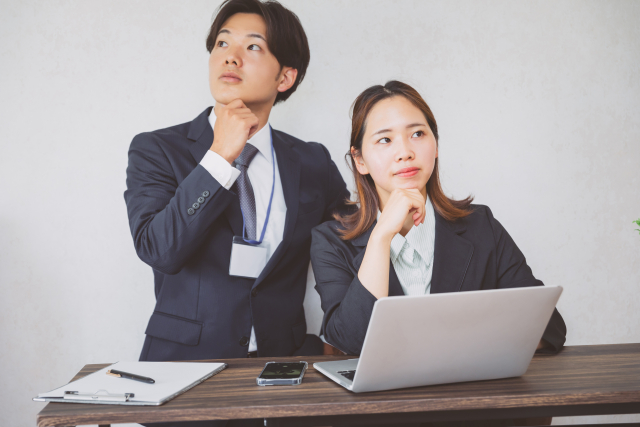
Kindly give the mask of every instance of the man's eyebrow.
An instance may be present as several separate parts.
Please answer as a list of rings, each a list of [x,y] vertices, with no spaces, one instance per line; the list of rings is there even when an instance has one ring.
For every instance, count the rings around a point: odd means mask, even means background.
[[[422,126],[426,126],[426,124],[422,123],[414,123],[406,126],[406,129],[409,129],[415,127]],[[382,133],[391,132],[391,129],[381,129],[374,133],[373,135],[381,134]]]
[[[260,34],[256,33],[252,33],[250,34],[249,34],[245,37],[250,37],[262,39],[263,41],[267,42],[265,38],[265,37]]]
[[[247,34],[246,37],[253,38],[258,38],[266,42],[267,42],[265,37],[262,35],[258,33],[249,33],[251,34]],[[223,29],[218,32],[218,35],[223,34],[231,34],[231,31],[230,31],[226,29]]]

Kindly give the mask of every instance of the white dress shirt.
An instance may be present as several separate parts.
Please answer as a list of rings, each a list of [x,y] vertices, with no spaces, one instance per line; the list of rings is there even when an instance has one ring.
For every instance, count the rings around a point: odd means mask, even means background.
[[[247,141],[259,150],[249,165],[247,172],[253,188],[256,205],[256,237],[258,240],[263,230],[273,182],[272,178],[273,174],[271,147],[271,129],[268,122]],[[284,231],[286,213],[287,209],[285,202],[276,156],[274,151],[275,169],[275,185],[271,211],[262,246],[267,249],[267,261],[269,260],[282,240]],[[232,166],[218,154],[209,149],[200,163],[223,187],[229,190],[241,172]],[[255,331],[252,327],[248,351],[257,351],[257,345]],[[216,117],[212,110],[209,118],[210,126],[214,128]]]
[[[433,267],[435,239],[435,216],[433,207],[428,197],[425,206],[425,220],[422,224],[412,227],[404,238],[399,232],[392,239],[390,250],[391,261],[405,295],[424,295],[430,293],[430,289]]]

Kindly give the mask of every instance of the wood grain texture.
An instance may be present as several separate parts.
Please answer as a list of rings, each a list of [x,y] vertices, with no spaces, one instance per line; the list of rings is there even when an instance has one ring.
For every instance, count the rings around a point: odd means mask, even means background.
[[[354,394],[327,379],[312,367],[313,362],[349,358],[342,356],[318,356],[303,358],[264,358],[215,360],[229,365],[225,370],[160,407],[140,407],[62,403],[49,403],[37,416],[37,426],[57,426],[74,425],[263,418],[278,419],[278,425],[297,423],[313,425],[332,420],[336,424],[355,415],[360,419],[389,419],[393,418],[447,420],[589,415],[601,413],[640,413],[640,344],[566,347],[559,355],[535,355],[524,377],[422,387],[392,391]],[[301,386],[259,387],[254,381],[266,362],[271,361],[307,360],[309,367]],[[76,375],[76,379],[102,368],[105,364],[86,366]]]

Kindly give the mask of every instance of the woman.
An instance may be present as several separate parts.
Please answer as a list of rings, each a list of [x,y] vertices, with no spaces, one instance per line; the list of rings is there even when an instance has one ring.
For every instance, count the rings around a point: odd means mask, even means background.
[[[471,205],[472,197],[459,201],[446,198],[441,188],[438,175],[438,133],[436,121],[428,105],[414,89],[401,82],[391,81],[383,86],[373,86],[363,92],[355,101],[353,109],[350,158],[357,189],[357,209],[354,213],[320,225],[313,230],[311,258],[324,313],[322,332],[327,343],[349,354],[360,354],[375,300],[382,297],[544,285],[533,275],[522,254],[506,231],[485,205]],[[561,315],[555,310],[538,347],[541,351],[558,352],[565,342],[566,328]]]

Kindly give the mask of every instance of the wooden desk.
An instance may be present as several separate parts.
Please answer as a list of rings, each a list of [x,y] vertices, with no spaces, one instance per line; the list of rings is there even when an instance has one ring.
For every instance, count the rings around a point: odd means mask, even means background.
[[[173,421],[266,418],[271,426],[311,426],[366,422],[453,421],[460,420],[640,413],[640,344],[584,346],[566,347],[559,355],[535,355],[526,374],[519,378],[431,386],[384,392],[354,394],[337,385],[312,368],[313,361],[335,360],[337,356],[320,356],[304,358],[310,365],[301,386],[257,387],[255,380],[265,362],[278,358],[217,360],[229,363],[228,368],[205,382],[162,406],[149,407],[60,403],[49,403],[37,416],[37,426],[56,426]],[[85,365],[74,380],[107,365]],[[301,358],[287,358],[281,360],[301,360]]]

